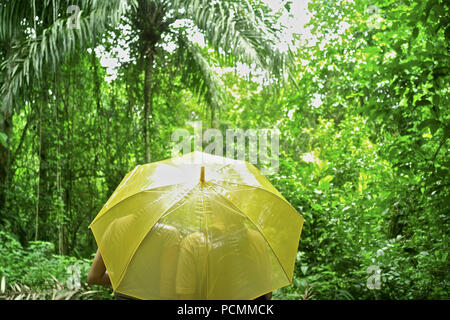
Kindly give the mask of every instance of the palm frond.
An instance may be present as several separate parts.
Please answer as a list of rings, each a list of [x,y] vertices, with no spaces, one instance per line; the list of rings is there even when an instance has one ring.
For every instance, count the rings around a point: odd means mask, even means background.
[[[281,52],[277,47],[277,30],[271,27],[271,23],[264,12],[264,6],[259,2],[253,1],[251,4],[248,0],[242,1],[221,1],[199,0],[184,1],[176,0],[174,4],[185,9],[183,16],[188,19],[192,19],[196,26],[203,32],[211,46],[218,52],[223,52],[222,57],[232,63],[239,60],[248,64],[254,63],[259,67],[268,72],[280,80],[285,80],[287,68],[292,58],[290,52]]]
[[[81,6],[77,18],[78,24],[77,28],[72,28],[67,24],[72,21],[74,17],[59,17],[52,15],[55,20],[34,37],[29,36],[22,40],[14,42],[14,38],[9,40],[13,42],[8,51],[8,58],[1,64],[1,69],[5,74],[5,80],[1,89],[3,97],[2,108],[11,109],[14,104],[14,99],[25,84],[30,84],[30,77],[39,80],[43,68],[48,67],[54,70],[63,60],[66,55],[74,53],[76,49],[85,46],[91,42],[92,37],[103,33],[109,25],[117,25],[127,6],[127,0],[96,1],[81,0],[83,1],[70,1],[71,4],[77,3]],[[35,16],[36,8],[18,9],[14,1],[10,1],[5,5],[1,6],[0,17],[11,16],[3,22],[8,27],[2,32],[1,37],[9,37],[15,35],[11,28],[21,24],[26,14],[31,15],[32,22],[38,17],[42,20],[48,18],[47,16]],[[48,5],[51,1],[45,0],[40,10],[49,10]],[[33,5],[34,1],[29,1]]]
[[[178,39],[178,54],[176,55],[178,59],[178,64],[181,69],[182,79],[186,86],[193,89],[195,93],[206,98],[206,100],[211,107],[218,110],[223,100],[223,84],[221,80],[213,69],[209,62],[197,44],[193,43],[184,35],[180,35]]]

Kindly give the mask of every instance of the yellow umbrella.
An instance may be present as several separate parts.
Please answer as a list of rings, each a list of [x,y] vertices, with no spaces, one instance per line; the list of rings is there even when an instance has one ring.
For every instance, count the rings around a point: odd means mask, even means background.
[[[128,173],[90,225],[98,246],[115,292],[142,299],[252,299],[292,283],[293,271],[302,227],[304,219],[251,163],[198,152],[194,152],[180,157],[138,166]]]

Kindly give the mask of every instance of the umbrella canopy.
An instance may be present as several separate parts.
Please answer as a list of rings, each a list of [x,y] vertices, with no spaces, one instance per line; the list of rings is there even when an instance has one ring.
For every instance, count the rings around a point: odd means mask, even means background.
[[[90,225],[110,278],[114,291],[141,299],[252,299],[291,283],[299,240],[304,219],[251,163],[198,152],[194,152],[180,157],[138,166],[128,173]]]

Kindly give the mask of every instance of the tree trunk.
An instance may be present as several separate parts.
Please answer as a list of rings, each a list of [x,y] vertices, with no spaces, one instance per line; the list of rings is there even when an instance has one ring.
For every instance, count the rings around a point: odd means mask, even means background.
[[[7,143],[6,147],[0,143],[0,224],[5,220],[3,218],[5,214],[4,211],[6,204],[6,191],[8,187],[8,179],[10,159],[10,147],[9,149],[10,141],[10,137],[12,130],[12,112],[5,110],[1,113],[0,124],[0,132],[6,135],[7,139]]]
[[[49,78],[44,78],[42,93],[42,97],[40,101],[40,107],[39,142],[39,166],[37,198],[36,221],[36,232],[35,236],[36,240],[52,241],[54,228],[48,221],[52,211],[54,212],[54,199],[53,199],[56,183],[56,176],[53,168],[54,162],[51,151],[52,139],[56,138],[55,130],[57,125],[54,123],[52,105],[49,104],[49,98],[48,85],[46,81]]]
[[[6,205],[6,193],[8,186],[8,180],[10,160],[10,137],[12,130],[13,123],[12,122],[13,110],[9,108],[3,102],[0,106],[0,133],[5,134],[7,138],[6,145],[5,147],[1,142],[0,145],[0,225],[4,224],[6,213],[4,212]],[[11,45],[4,42],[0,48],[0,56],[2,59],[8,57],[8,51]],[[6,72],[2,82],[0,84],[0,88],[4,87],[3,86],[3,82],[9,81],[9,72]],[[13,41],[16,39],[13,37]]]
[[[216,114],[216,107],[212,105],[211,106],[211,128],[217,129],[218,127],[217,119]]]
[[[65,231],[64,218],[66,215],[65,207],[65,203],[62,192],[63,176],[61,167],[61,163],[62,153],[60,149],[61,142],[63,141],[62,134],[60,134],[64,132],[64,119],[63,114],[59,112],[60,104],[60,93],[61,95],[59,84],[59,73],[57,70],[54,76],[55,103],[54,105],[55,111],[55,124],[56,138],[58,142],[56,148],[56,190],[58,202],[56,212],[56,216],[58,220],[58,253],[63,256],[65,253],[64,235]]]
[[[145,59],[145,68],[144,93],[144,127],[145,149],[145,162],[148,163],[151,161],[150,142],[150,123],[149,119],[152,119],[153,115],[152,96],[153,98],[152,91],[153,63],[154,61],[154,46],[149,44],[147,51]]]
[[[39,141],[38,150],[39,168],[37,186],[36,195],[36,199],[35,220],[35,230],[34,241],[37,241],[39,236],[39,206],[40,188],[41,166],[41,141],[42,133],[41,129],[42,123],[42,106],[39,106],[39,112],[38,133],[38,137]]]
[[[98,75],[98,71],[97,60],[94,49],[93,51],[92,49],[91,58],[92,65],[93,71],[94,84],[95,92],[95,96],[96,100],[97,114],[99,115],[101,111],[101,102],[100,93],[101,87],[100,80]]]
[[[71,123],[73,123],[73,119],[71,119],[71,114],[69,101],[69,97],[63,102],[64,120],[65,124],[66,122],[67,131],[63,131],[65,135],[66,155],[63,175],[64,185],[64,198],[65,212],[70,218],[72,209],[71,200],[73,177],[72,169],[71,165],[72,153],[72,130]],[[70,77],[66,87],[65,95],[70,91]],[[66,231],[64,234],[65,243],[68,243],[68,235]],[[71,252],[66,250],[66,253]],[[63,95],[60,96],[63,97]]]

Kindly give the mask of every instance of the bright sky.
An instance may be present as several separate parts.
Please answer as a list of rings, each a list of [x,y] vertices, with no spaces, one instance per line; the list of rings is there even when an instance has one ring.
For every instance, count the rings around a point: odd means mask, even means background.
[[[272,10],[276,11],[281,10],[282,14],[279,20],[280,24],[286,28],[283,36],[281,40],[282,43],[280,48],[286,47],[288,43],[292,42],[294,33],[299,34],[304,40],[311,38],[312,36],[308,28],[305,28],[305,24],[309,22],[311,15],[307,8],[309,0],[294,0],[290,1],[284,0],[263,0]],[[290,13],[283,6],[288,2],[290,2]]]

